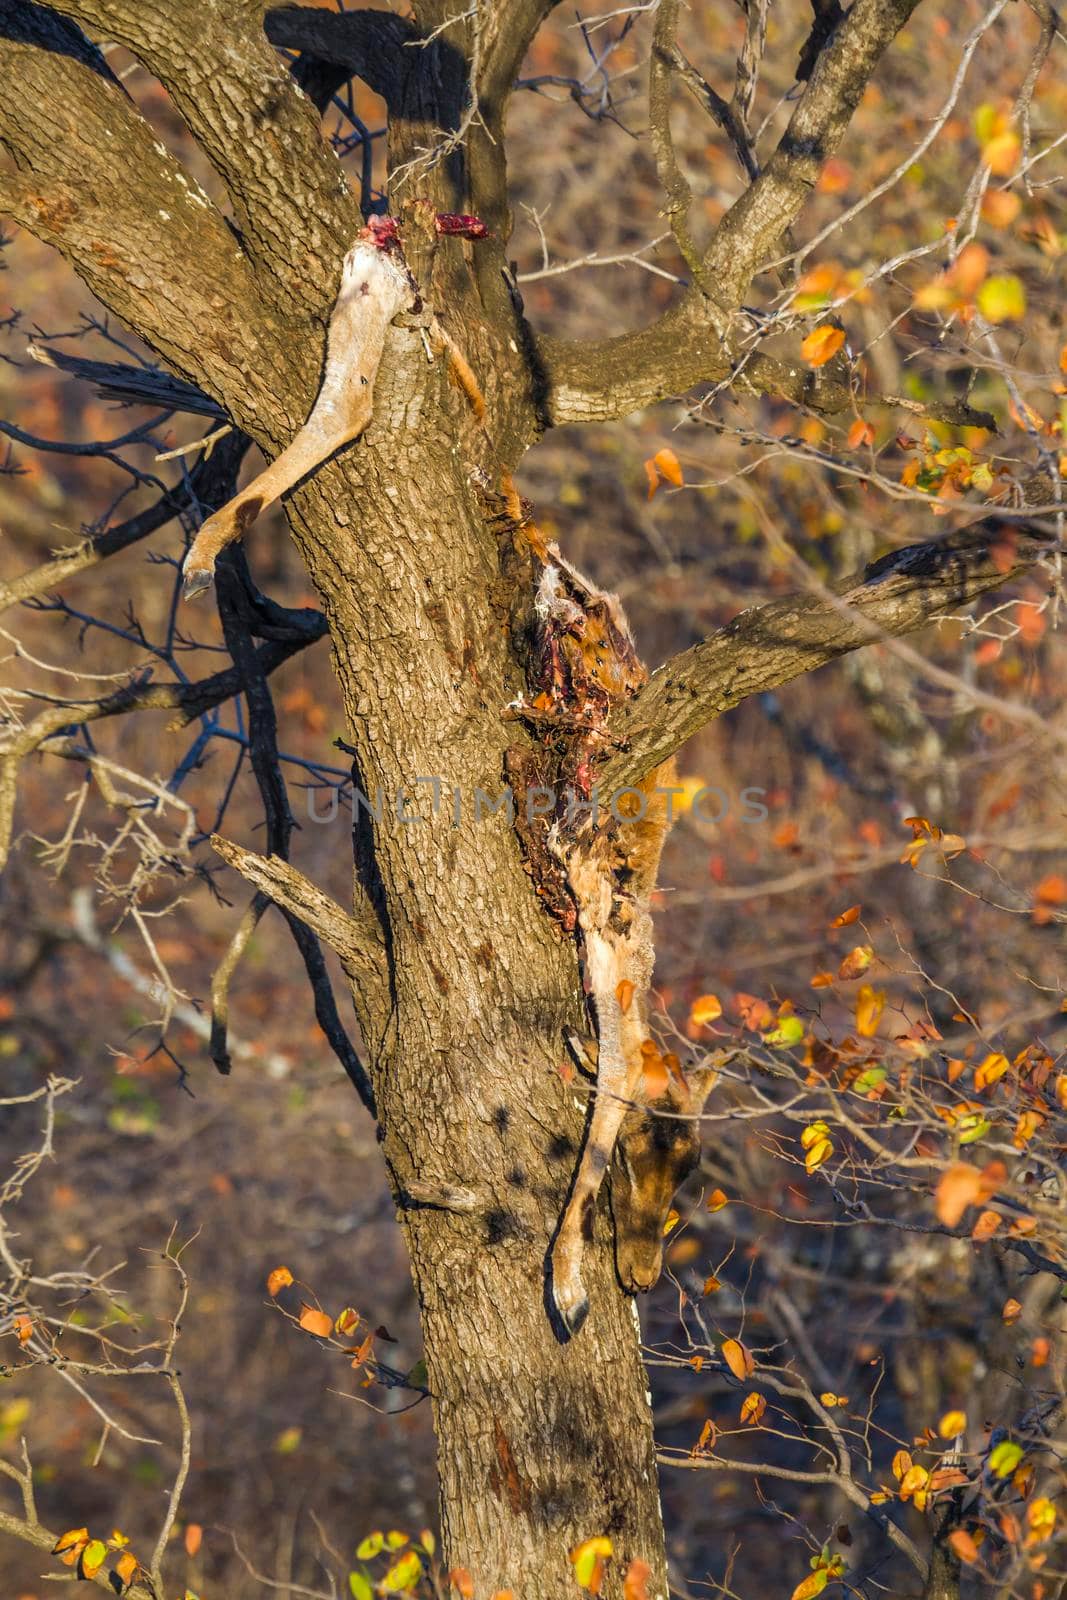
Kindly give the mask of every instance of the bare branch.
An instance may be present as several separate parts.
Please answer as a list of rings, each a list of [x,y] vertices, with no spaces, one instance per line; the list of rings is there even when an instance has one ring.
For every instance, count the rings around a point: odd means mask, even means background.
[[[0,612],[15,604],[53,591],[68,579],[139,542],[178,516],[201,507],[214,508],[226,492],[248,445],[247,438],[235,434],[194,466],[184,480],[162,495],[153,506],[35,567],[0,585]]]
[[[380,929],[373,918],[350,915],[295,867],[279,858],[260,856],[217,834],[211,836],[211,846],[220,857],[280,907],[291,911],[309,926],[315,934],[334,949],[346,970],[365,978],[380,979],[384,969],[385,952]]]

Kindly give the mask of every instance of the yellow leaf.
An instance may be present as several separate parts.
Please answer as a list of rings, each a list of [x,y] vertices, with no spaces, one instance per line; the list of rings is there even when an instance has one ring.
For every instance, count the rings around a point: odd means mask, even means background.
[[[1042,1542],[1050,1537],[1056,1525],[1057,1511],[1051,1500],[1045,1497],[1041,1497],[1031,1502],[1027,1509],[1027,1522],[1028,1530],[1027,1545]]]
[[[829,1126],[825,1121],[819,1120],[808,1125],[802,1132],[800,1136],[801,1147],[806,1150],[810,1149],[813,1145],[829,1135]]]
[[[319,1337],[329,1337],[333,1331],[333,1320],[327,1313],[302,1303],[298,1326]]]
[[[382,1586],[386,1591],[403,1592],[413,1590],[422,1574],[422,1563],[417,1551],[409,1550],[387,1569],[382,1581]]]
[[[1008,1478],[1013,1474],[1023,1458],[1022,1447],[1014,1441],[1005,1439],[1001,1441],[990,1453],[988,1460],[989,1470],[999,1477]]]
[[[580,1587],[592,1593],[597,1593],[601,1582],[604,1560],[612,1556],[613,1550],[611,1539],[606,1536],[598,1536],[586,1540],[570,1551],[570,1559],[574,1568],[575,1578]]]
[[[358,1325],[360,1319],[357,1311],[351,1307],[345,1307],[338,1315],[334,1323],[334,1331],[340,1335],[346,1335],[352,1332]]]
[[[739,1340],[729,1339],[722,1343],[721,1352],[723,1359],[733,1375],[741,1381],[752,1375],[755,1370],[755,1362],[751,1354]]]
[[[664,1236],[668,1235],[678,1224],[680,1220],[680,1213],[673,1208],[668,1211],[662,1230]]]
[[[275,1269],[269,1274],[267,1281],[268,1291],[272,1297],[276,1296],[282,1288],[291,1285],[294,1280],[291,1271],[286,1267],[282,1266]]]
[[[858,991],[856,1003],[856,1023],[858,1033],[864,1037],[873,1037],[877,1031],[886,1001],[885,991],[875,990],[870,984],[863,984]]]
[[[805,1158],[805,1167],[807,1172],[811,1174],[818,1170],[833,1154],[834,1147],[831,1139],[824,1137],[817,1140],[808,1148]]]
[[[900,1484],[900,1496],[903,1501],[910,1498],[926,1488],[929,1480],[929,1474],[926,1468],[914,1463],[905,1473]]]
[[[910,1453],[906,1450],[900,1449],[894,1456],[892,1462],[892,1473],[899,1483],[912,1468],[912,1459]]]
[[[944,1439],[950,1439],[966,1431],[967,1423],[967,1416],[962,1410],[953,1410],[945,1413],[941,1418],[938,1427],[939,1434]]]
[[[1013,1144],[1016,1149],[1023,1149],[1029,1141],[1043,1124],[1045,1119],[1042,1113],[1034,1109],[1030,1109],[1020,1113],[1013,1136]]]
[[[986,1056],[977,1069],[975,1075],[975,1090],[981,1091],[995,1084],[1003,1075],[1008,1070],[1009,1064],[1008,1058],[1002,1053],[996,1052]]]
[[[716,1020],[722,1015],[723,1009],[721,1002],[718,997],[712,994],[707,994],[699,997],[693,1002],[690,1012],[690,1021],[696,1026],[703,1026]]]
[[[804,339],[801,345],[801,355],[808,364],[814,367],[820,367],[826,364],[841,348],[846,340],[844,330],[829,324],[819,326]]]

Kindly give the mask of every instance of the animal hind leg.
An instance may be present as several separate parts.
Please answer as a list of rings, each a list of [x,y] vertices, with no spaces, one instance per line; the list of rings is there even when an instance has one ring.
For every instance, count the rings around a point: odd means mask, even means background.
[[[639,1084],[640,1052],[629,1047],[633,1024],[624,1017],[617,992],[620,976],[620,955],[601,934],[586,933],[586,947],[598,1024],[598,1056],[595,1099],[583,1150],[552,1253],[552,1298],[561,1321],[570,1337],[579,1331],[590,1309],[581,1271],[585,1245],[592,1239],[597,1198],[610,1162],[618,1133]]]

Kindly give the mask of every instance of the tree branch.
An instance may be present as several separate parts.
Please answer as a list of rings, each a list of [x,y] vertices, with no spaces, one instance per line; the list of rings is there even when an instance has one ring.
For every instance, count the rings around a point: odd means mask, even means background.
[[[861,576],[844,581],[832,597],[796,595],[742,613],[724,628],[665,663],[616,718],[609,731],[624,747],[607,761],[597,780],[602,796],[642,778],[707,723],[755,693],[768,691],[879,638],[900,636],[919,629],[943,613],[1004,585],[1050,550],[1050,539],[1027,525],[1011,527],[992,517],[942,541],[922,543],[896,551],[871,564]]]
[[[278,753],[276,712],[268,684],[253,643],[253,629],[258,625],[254,590],[242,550],[231,551],[219,572],[218,608],[226,642],[241,680],[249,717],[249,751],[265,814],[269,856],[287,860],[294,823]],[[371,1081],[340,1020],[327,968],[315,933],[306,921],[285,905],[280,907],[302,958],[314,998],[316,1018],[334,1052],[372,1116],[377,1114]],[[229,979],[268,899],[261,890],[256,892],[226,959],[213,980],[211,1054],[220,1072],[230,1071],[226,1026]]]
[[[251,261],[262,298],[303,319],[322,311],[335,290],[335,267],[362,220],[342,170],[323,139],[317,115],[262,31],[260,9],[234,0],[215,0],[210,7],[184,0],[53,0],[54,7],[104,38],[123,43],[157,76],[230,193],[240,240]]]
[[[385,949],[379,926],[371,913],[364,916],[351,916],[294,866],[278,857],[259,855],[217,834],[209,839],[212,847],[223,860],[282,909],[291,911],[336,952],[347,974],[363,979],[381,980],[385,970]]]
[[[0,1531],[31,1545],[50,1555],[58,1537],[40,1524],[11,1515],[0,1510]],[[90,1581],[113,1597],[116,1592],[112,1580],[112,1564],[107,1561]],[[154,1600],[153,1591],[140,1581],[121,1591],[127,1600]]]
[[[227,223],[159,141],[123,90],[96,65],[96,53],[74,28],[45,7],[16,0],[0,0],[0,71],[5,87],[0,108],[0,141],[14,160],[15,170],[0,174],[0,210],[63,253],[98,297],[153,346],[178,371],[205,384],[233,416],[262,439],[265,418],[277,418],[280,397],[300,407],[299,384],[293,380],[294,354],[280,327],[265,317],[257,285]],[[310,351],[304,355],[308,389],[315,379]]]
[[[702,260],[702,281],[713,287],[714,299],[692,284],[679,303],[645,329],[604,341],[536,340],[536,356],[547,379],[549,416],[554,423],[617,417],[706,381],[728,381],[731,371],[731,324],[755,274],[799,215],[826,159],[838,149],[853,113],[885,50],[921,0],[857,0],[818,57],[805,91],[776,150],[762,172],[724,216]],[[745,366],[746,387],[790,393],[773,371],[756,359]]]
[[[357,75],[389,104],[395,101],[413,56],[404,47],[416,35],[411,21],[391,13],[359,10],[336,13],[308,6],[284,5],[267,10],[264,20],[265,35],[275,46],[294,50],[344,70],[335,87]]]

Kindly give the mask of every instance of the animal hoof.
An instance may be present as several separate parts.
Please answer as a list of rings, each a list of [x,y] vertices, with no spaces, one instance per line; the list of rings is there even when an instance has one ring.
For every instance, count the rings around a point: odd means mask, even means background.
[[[579,1332],[587,1317],[589,1310],[589,1301],[588,1296],[580,1280],[576,1279],[568,1283],[553,1283],[552,1292],[552,1300],[559,1319],[568,1337],[573,1337]]]
[[[213,574],[210,570],[202,569],[195,569],[184,572],[183,597],[186,601],[193,599],[211,587],[213,580]]]

